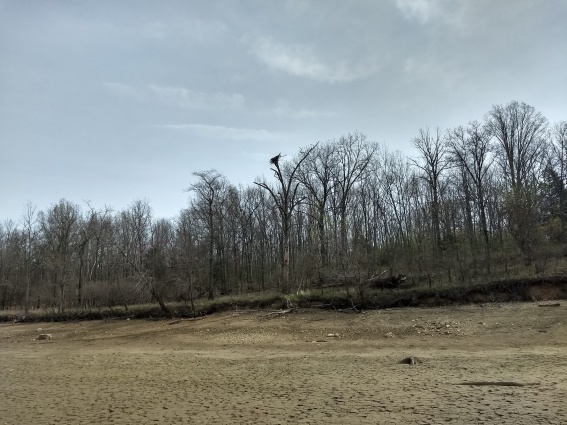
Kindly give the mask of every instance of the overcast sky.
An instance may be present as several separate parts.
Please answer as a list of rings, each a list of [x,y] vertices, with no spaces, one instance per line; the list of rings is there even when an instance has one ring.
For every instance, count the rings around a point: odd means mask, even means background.
[[[250,185],[258,175],[272,179],[268,161],[276,153],[295,155],[300,148],[359,130],[372,140],[414,156],[411,141],[422,127],[449,129],[483,117],[493,105],[523,100],[544,114],[551,123],[567,119],[567,0],[238,0],[95,0],[0,0],[0,220],[19,220],[28,201],[44,211],[62,198],[84,206],[88,200],[95,209],[108,205],[119,211],[136,199],[149,199],[155,217],[175,217],[187,204],[188,195],[184,190],[194,179],[192,172],[215,168],[235,184]]]

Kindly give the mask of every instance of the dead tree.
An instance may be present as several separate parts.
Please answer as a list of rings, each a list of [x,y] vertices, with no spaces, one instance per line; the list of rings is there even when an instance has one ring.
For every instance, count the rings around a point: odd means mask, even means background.
[[[298,195],[298,191],[300,184],[296,177],[296,173],[301,165],[317,145],[315,145],[301,152],[298,160],[286,170],[282,171],[279,161],[281,153],[270,159],[271,168],[277,180],[277,188],[272,187],[265,182],[254,182],[255,184],[269,192],[277,208],[282,224],[282,238],[283,242],[282,263],[282,293],[288,293],[290,285],[289,279],[290,259],[290,239],[291,223],[293,214],[302,199]]]

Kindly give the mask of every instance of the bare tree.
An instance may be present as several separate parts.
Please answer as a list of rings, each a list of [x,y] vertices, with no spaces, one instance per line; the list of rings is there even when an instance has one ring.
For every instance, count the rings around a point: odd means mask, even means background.
[[[281,219],[282,231],[282,242],[283,246],[282,255],[282,285],[281,289],[283,293],[288,293],[290,285],[290,234],[293,214],[298,205],[302,200],[298,195],[298,191],[300,184],[296,178],[296,174],[301,165],[316,147],[318,145],[314,145],[301,152],[294,164],[290,164],[282,170],[279,162],[281,154],[274,157],[270,160],[271,168],[277,180],[277,188],[272,187],[264,181],[254,183],[269,192],[278,210]]]
[[[77,251],[79,259],[77,290],[77,305],[81,306],[83,299],[83,291],[84,273],[87,249],[90,241],[95,237],[99,228],[99,212],[95,211],[87,202],[89,209],[88,216],[79,220],[78,230]]]
[[[547,142],[547,119],[532,107],[524,103],[514,101],[505,106],[495,105],[486,117],[486,127],[496,141],[496,160],[499,164],[510,190],[506,197],[506,209],[509,229],[524,255],[527,264],[531,263],[534,258],[536,245],[538,240],[537,217],[537,210],[539,202],[537,190],[537,181],[543,169]]]
[[[496,141],[496,159],[509,183],[512,188],[525,185],[536,176],[542,165],[542,155],[545,151],[546,145],[547,119],[533,107],[521,102],[513,101],[506,106],[494,105],[492,109],[485,117],[488,132]]]
[[[157,302],[166,316],[170,316],[170,312],[157,288],[157,282],[151,259],[153,250],[152,241],[152,210],[148,200],[135,200],[127,210],[122,212],[121,216],[123,222],[126,227],[122,244],[119,248],[120,253],[126,263],[131,269],[130,275],[134,277],[136,292],[143,294],[149,294],[153,300]]]
[[[257,206],[254,210],[253,214],[254,220],[257,226],[257,248],[259,260],[259,287],[262,291],[266,289],[267,277],[269,266],[269,262],[273,251],[274,241],[276,232],[274,222],[271,217],[279,214],[272,211],[275,206],[270,202],[270,196],[267,191],[257,187],[253,194],[254,199]],[[279,262],[281,264],[281,258]]]
[[[440,213],[440,193],[441,175],[450,165],[447,155],[446,147],[440,130],[438,127],[435,134],[431,134],[429,128],[419,130],[419,136],[413,139],[413,143],[420,153],[423,162],[421,163],[415,160],[412,160],[415,166],[423,172],[422,177],[427,183],[431,195],[432,203],[431,208],[434,237],[437,247],[441,248],[442,243],[441,238]]]
[[[256,212],[261,205],[256,194],[262,190],[256,187],[246,187],[242,192],[240,197],[239,216],[239,223],[240,227],[239,236],[241,240],[241,253],[243,274],[243,278],[247,285],[247,289],[252,289],[253,279],[253,270],[254,248],[258,233],[254,228],[259,224],[255,219]],[[240,291],[244,290],[241,283]],[[264,252],[259,255],[263,256]]]
[[[26,287],[25,298],[25,314],[28,314],[30,305],[30,292],[32,281],[32,274],[33,254],[39,231],[37,210],[35,206],[28,202],[25,207],[21,222],[23,227],[25,264]]]
[[[468,128],[458,127],[448,132],[448,147],[452,161],[456,163],[468,176],[473,183],[475,189],[485,250],[485,259],[488,272],[490,272],[490,242],[488,228],[488,223],[486,213],[486,202],[485,187],[489,170],[493,160],[489,133],[485,130],[480,123],[474,121],[469,124]]]
[[[401,242],[407,258],[409,260],[411,255],[410,251],[411,243],[411,234],[413,223],[411,211],[411,204],[413,172],[410,168],[408,160],[398,151],[391,153],[385,150],[383,155],[382,164],[382,172],[379,180],[381,185],[388,211],[387,217],[395,222],[388,228],[395,229],[390,231],[391,238],[389,242]]]
[[[207,170],[193,173],[194,176],[198,177],[198,181],[190,185],[188,190],[197,193],[197,208],[201,215],[206,225],[208,233],[208,260],[209,266],[208,299],[214,299],[214,252],[216,236],[216,227],[215,219],[223,199],[223,192],[226,188],[227,184],[226,178],[221,174],[215,170]]]
[[[182,282],[183,288],[183,292],[181,296],[184,300],[186,304],[190,303],[193,316],[196,315],[194,300],[196,296],[195,289],[195,283],[204,268],[202,258],[197,239],[197,226],[195,222],[198,220],[194,210],[188,208],[181,211],[179,218],[176,221],[176,239],[178,274],[178,279]]]
[[[67,284],[69,280],[69,274],[71,262],[72,248],[72,243],[77,228],[77,224],[80,216],[79,207],[63,199],[57,204],[53,205],[47,214],[40,213],[39,218],[42,233],[49,247],[48,267],[52,274],[53,283],[59,290],[59,311],[63,313],[65,306],[65,296]]]
[[[339,161],[335,143],[328,142],[323,144],[319,144],[305,160],[303,164],[298,170],[298,179],[309,193],[309,199],[315,209],[319,241],[319,250],[321,266],[323,269],[327,268],[329,261],[328,244],[326,224],[327,216],[328,202],[336,183],[337,168]]]
[[[347,224],[347,211],[349,200],[355,186],[363,179],[373,163],[373,158],[378,148],[378,144],[366,142],[366,136],[357,132],[342,137],[334,143],[336,154],[338,158],[338,165],[335,169],[334,181],[337,198],[338,214],[340,218],[340,265],[343,273],[347,272],[348,237]]]
[[[563,236],[564,238],[567,227],[567,121],[561,121],[554,125],[551,132],[551,139],[550,148],[548,153],[547,164],[545,168],[545,203],[544,207],[551,216],[559,218],[561,225]]]
[[[16,289],[19,285],[18,272],[22,257],[21,253],[22,237],[15,224],[12,220],[6,220],[4,224],[0,223],[0,293],[1,299],[0,308],[4,309],[12,305],[15,299]]]

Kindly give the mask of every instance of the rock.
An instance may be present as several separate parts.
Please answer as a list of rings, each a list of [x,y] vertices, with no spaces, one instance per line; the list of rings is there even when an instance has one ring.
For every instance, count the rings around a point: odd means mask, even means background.
[[[400,362],[397,363],[401,364],[416,365],[424,362],[420,359],[420,358],[412,356],[402,359]]]
[[[337,334],[330,333],[326,336],[328,337],[332,337],[337,338],[341,335]]]
[[[388,332],[385,336],[387,338],[393,338],[395,337],[393,333],[392,332]]]
[[[53,338],[52,334],[39,334],[37,339],[40,340],[46,340],[51,339]]]

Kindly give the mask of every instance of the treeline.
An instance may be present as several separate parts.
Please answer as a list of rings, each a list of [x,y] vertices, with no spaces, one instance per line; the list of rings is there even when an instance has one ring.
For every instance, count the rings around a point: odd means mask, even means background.
[[[154,218],[148,200],[137,200],[121,211],[77,205],[63,199],[43,212],[28,204],[21,218],[0,225],[0,308],[45,308],[61,311],[68,307],[92,308],[157,301],[165,310],[167,300],[191,303],[198,297],[214,298],[219,295],[274,290],[286,293],[348,281],[355,282],[375,277],[407,274],[409,283],[427,285],[446,283],[463,285],[515,275],[529,275],[556,272],[567,252],[567,121],[552,124],[530,105],[517,102],[495,106],[480,120],[452,129],[420,129],[413,141],[417,154],[412,159],[367,140],[363,134],[356,133],[306,147],[295,155],[275,156],[265,168],[273,172],[273,178],[254,181],[247,187],[236,187],[216,170],[198,171],[189,187],[189,206],[172,220]]]

